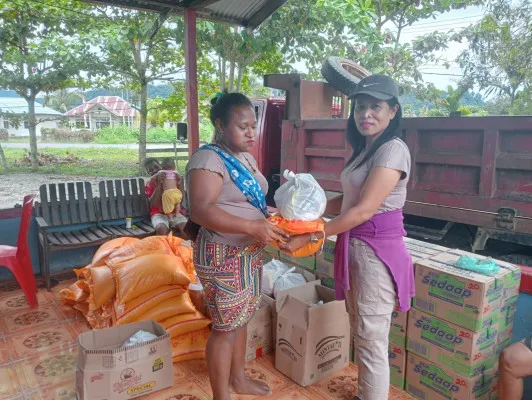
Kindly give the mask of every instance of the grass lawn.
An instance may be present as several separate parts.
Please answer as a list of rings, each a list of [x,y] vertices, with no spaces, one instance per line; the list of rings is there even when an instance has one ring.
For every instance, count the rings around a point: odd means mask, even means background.
[[[127,177],[138,175],[138,150],[108,148],[104,149],[98,148],[79,149],[75,148],[67,149],[50,149],[40,151],[41,154],[48,154],[58,156],[63,158],[69,156],[76,157],[80,160],[63,164],[58,163],[42,166],[38,169],[40,173],[57,173],[67,175]],[[25,154],[24,149],[19,149],[3,148],[4,152],[10,168],[10,172],[24,173],[28,173],[32,172],[30,166],[16,166],[15,161],[21,160]],[[186,161],[179,161],[178,170],[183,173],[186,165]],[[0,166],[0,174],[6,173]]]

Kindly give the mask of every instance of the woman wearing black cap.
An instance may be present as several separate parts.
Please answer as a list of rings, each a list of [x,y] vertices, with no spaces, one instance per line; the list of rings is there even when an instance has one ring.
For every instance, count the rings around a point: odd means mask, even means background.
[[[408,148],[401,138],[400,123],[402,116],[397,85],[391,78],[383,75],[372,75],[360,81],[350,98],[352,102],[347,127],[347,138],[354,150],[341,175],[343,194],[328,201],[325,215],[340,214],[325,225],[325,232],[292,237],[282,249],[291,252],[312,241],[316,241],[325,236],[338,235],[335,253],[335,287],[337,299],[345,299],[355,343],[359,373],[359,387],[358,398],[364,400],[387,400],[390,378],[388,359],[388,338],[392,314],[397,301],[400,311],[408,311],[414,292],[414,282],[412,260],[403,242],[404,230],[402,209],[405,203],[411,161]]]

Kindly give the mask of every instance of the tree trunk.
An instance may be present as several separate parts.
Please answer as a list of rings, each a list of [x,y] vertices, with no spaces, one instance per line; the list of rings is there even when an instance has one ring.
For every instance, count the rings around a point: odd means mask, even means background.
[[[225,87],[225,62],[221,56],[218,56],[218,69],[219,83],[219,87],[220,91],[223,91]]]
[[[228,90],[229,92],[233,92],[234,84],[235,71],[236,63],[234,57],[235,56],[232,56],[230,62],[230,68],[229,79]]]
[[[4,153],[2,147],[0,143],[0,161],[3,167],[6,172],[9,170],[8,164]]]
[[[239,66],[238,71],[238,76],[237,81],[236,92],[240,92],[243,79],[244,73],[246,67],[242,66]]]
[[[139,174],[142,175],[145,173],[144,168],[144,161],[146,157],[146,142],[147,120],[147,94],[148,86],[146,81],[144,80],[141,85],[140,98],[140,115],[139,138]]]
[[[30,154],[32,167],[32,171],[37,171],[39,166],[38,162],[37,149],[36,121],[35,110],[35,95],[33,95],[26,99],[28,106],[28,119],[30,142]]]

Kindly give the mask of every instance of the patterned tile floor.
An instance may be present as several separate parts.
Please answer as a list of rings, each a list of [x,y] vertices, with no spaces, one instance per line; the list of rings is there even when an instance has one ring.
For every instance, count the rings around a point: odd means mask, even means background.
[[[21,291],[12,285],[6,284],[0,286],[0,399],[19,400],[25,399],[38,400],[66,400],[75,399],[76,339],[78,334],[90,329],[81,315],[61,305],[57,293],[73,281],[62,281],[50,292],[39,289],[39,306],[35,309],[29,308]],[[353,365],[307,388],[302,388],[275,370],[272,356],[268,355],[247,364],[246,371],[249,376],[266,381],[273,390],[273,395],[264,398],[275,400],[311,400],[316,399],[349,400],[353,398],[357,384],[357,368]],[[152,394],[146,399],[169,400],[203,400],[212,399],[205,361],[198,360],[174,364],[174,386],[170,389]],[[391,386],[390,399],[396,400],[411,399],[407,394]],[[233,395],[232,400],[250,400],[261,397]]]

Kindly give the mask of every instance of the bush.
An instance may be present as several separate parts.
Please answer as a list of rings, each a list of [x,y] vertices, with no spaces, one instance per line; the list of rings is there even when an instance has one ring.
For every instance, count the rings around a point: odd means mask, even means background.
[[[139,128],[130,128],[124,125],[116,126],[103,128],[97,131],[95,141],[98,143],[112,144],[129,143],[138,143],[139,133]],[[147,129],[147,143],[170,143],[177,140],[177,129],[175,126],[171,128],[153,127]],[[213,132],[213,127],[208,119],[203,119],[200,124],[200,140],[203,141],[210,142]]]
[[[0,141],[8,141],[9,139],[9,137],[8,130],[4,128],[0,128]]]
[[[95,134],[88,130],[83,130],[73,131],[69,129],[57,128],[42,128],[41,131],[41,141],[52,141],[61,143],[70,142],[83,142],[85,143],[94,141]]]
[[[40,133],[41,131],[41,141],[44,142],[48,141],[53,136],[53,132],[56,130],[53,128],[41,128]]]

